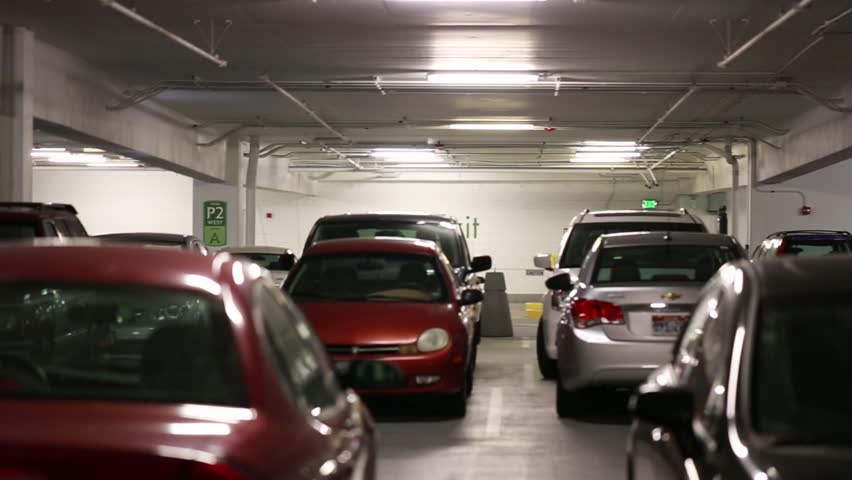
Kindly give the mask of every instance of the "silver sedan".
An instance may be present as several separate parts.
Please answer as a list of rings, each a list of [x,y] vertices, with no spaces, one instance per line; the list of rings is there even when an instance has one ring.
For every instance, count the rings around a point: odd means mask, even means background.
[[[734,238],[721,235],[686,232],[643,232],[601,235],[582,264],[576,285],[572,285],[569,274],[556,275],[548,280],[548,287],[571,292],[562,306],[563,313],[557,331],[558,369],[556,403],[559,417],[580,415],[584,408],[584,398],[589,387],[632,387],[642,382],[648,374],[669,358],[673,343],[680,333],[704,285],[721,266],[730,261],[745,257],[745,251]]]

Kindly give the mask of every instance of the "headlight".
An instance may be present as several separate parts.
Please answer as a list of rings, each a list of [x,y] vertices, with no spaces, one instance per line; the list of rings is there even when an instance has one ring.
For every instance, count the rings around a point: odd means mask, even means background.
[[[423,332],[419,337],[417,343],[417,349],[419,352],[426,353],[438,351],[446,347],[449,343],[450,338],[448,332],[441,328],[433,328]]]

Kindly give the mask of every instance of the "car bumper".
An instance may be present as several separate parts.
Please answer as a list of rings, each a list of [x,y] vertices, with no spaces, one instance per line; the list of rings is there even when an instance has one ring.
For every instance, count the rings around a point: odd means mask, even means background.
[[[399,382],[392,387],[368,388],[354,388],[358,394],[365,397],[376,396],[434,394],[452,394],[464,390],[465,374],[465,358],[455,352],[450,347],[438,352],[413,355],[331,355],[336,366],[342,363],[363,360],[386,363],[396,368],[402,374]],[[434,383],[422,383],[425,377],[439,377]]]
[[[672,341],[666,340],[647,342],[627,342],[610,340],[599,326],[584,330],[576,330],[567,325],[560,324],[558,332],[558,359],[559,379],[564,389],[574,389],[591,386],[634,386],[643,382],[651,372],[671,357]]]

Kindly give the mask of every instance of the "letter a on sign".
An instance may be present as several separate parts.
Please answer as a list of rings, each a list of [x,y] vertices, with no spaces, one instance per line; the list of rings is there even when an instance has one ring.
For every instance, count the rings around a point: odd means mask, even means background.
[[[227,203],[223,201],[213,200],[204,202],[203,207],[203,215],[204,220],[203,227],[204,244],[211,247],[223,247],[227,245]]]

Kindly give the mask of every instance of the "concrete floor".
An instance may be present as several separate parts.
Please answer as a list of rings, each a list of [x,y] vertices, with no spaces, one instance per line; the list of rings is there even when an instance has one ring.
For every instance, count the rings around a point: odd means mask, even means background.
[[[402,478],[410,480],[463,480],[494,479],[498,480],[557,479],[611,480],[625,478],[624,451],[629,422],[624,410],[625,395],[604,395],[600,408],[580,420],[561,420],[556,416],[554,383],[541,379],[535,361],[535,322],[515,316],[515,338],[482,339],[474,391],[470,400],[467,417],[462,420],[446,420],[423,413],[429,405],[406,404],[378,405],[374,407],[380,433],[378,475],[379,480],[396,480]],[[519,309],[513,304],[513,313]]]

